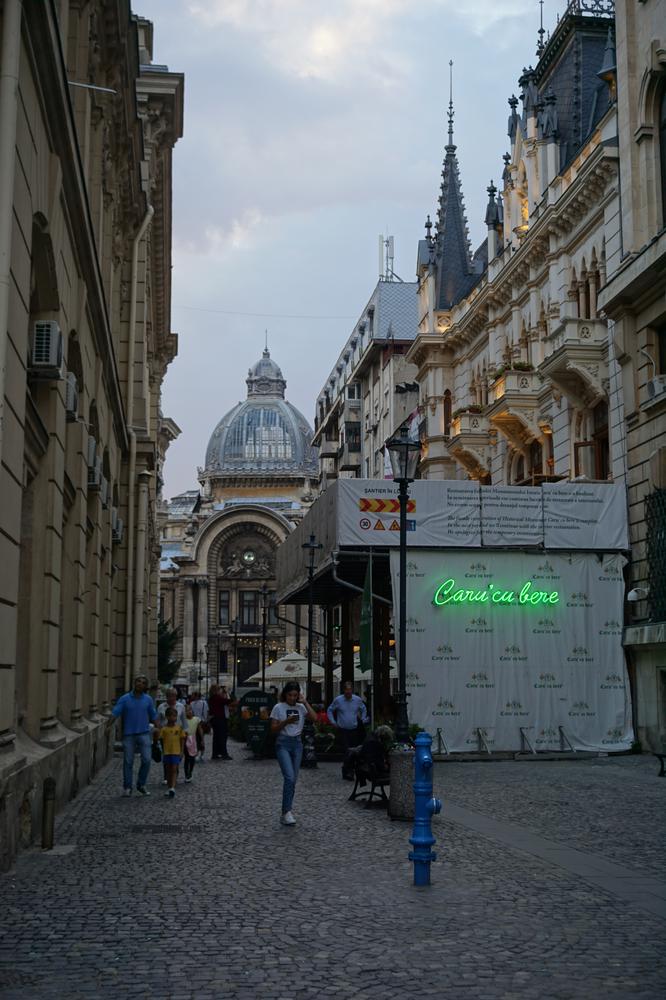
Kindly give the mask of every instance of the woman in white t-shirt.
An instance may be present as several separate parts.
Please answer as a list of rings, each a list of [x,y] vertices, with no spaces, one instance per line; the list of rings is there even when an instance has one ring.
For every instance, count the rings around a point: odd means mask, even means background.
[[[316,721],[316,714],[302,694],[298,682],[290,681],[284,687],[280,696],[280,700],[271,710],[271,728],[276,737],[276,755],[283,777],[283,787],[281,821],[284,825],[294,825],[296,821],[291,810],[303,751],[301,735],[306,717]]]

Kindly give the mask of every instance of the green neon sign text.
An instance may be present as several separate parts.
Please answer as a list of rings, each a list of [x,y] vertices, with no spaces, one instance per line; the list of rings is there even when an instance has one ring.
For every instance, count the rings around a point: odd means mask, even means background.
[[[456,588],[456,583],[453,578],[449,578],[438,587],[434,594],[433,603],[438,606],[449,604],[487,604],[532,606],[543,605],[559,605],[559,593],[555,591],[546,591],[534,589],[534,585],[532,581],[525,582],[519,591],[505,590],[491,583],[484,589],[479,590],[464,588]]]

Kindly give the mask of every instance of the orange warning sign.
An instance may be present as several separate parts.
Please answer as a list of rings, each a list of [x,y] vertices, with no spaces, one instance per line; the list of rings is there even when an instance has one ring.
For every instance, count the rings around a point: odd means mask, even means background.
[[[385,526],[384,525],[380,519],[378,519],[375,524],[374,527],[375,530],[385,530]]]
[[[400,503],[398,499],[386,498],[373,498],[363,497],[359,499],[359,508],[361,512],[384,513],[398,513],[400,509]],[[416,503],[414,499],[410,498],[407,503],[407,511],[411,513],[415,512],[416,508]]]
[[[394,531],[399,531],[400,529],[399,522],[395,520],[391,523],[389,530]]]

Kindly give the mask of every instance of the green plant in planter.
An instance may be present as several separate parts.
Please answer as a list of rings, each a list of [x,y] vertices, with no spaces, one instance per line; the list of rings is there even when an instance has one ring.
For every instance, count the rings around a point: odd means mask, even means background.
[[[534,367],[531,363],[518,361],[513,363],[512,368],[517,371],[533,371]]]

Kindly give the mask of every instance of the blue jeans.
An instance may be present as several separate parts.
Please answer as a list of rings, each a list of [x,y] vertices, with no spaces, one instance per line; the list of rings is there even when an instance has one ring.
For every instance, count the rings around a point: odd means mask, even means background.
[[[276,756],[283,776],[282,815],[291,810],[303,751],[301,736],[288,736],[280,734],[276,740],[275,746]]]
[[[133,785],[133,768],[135,754],[140,753],[141,761],[137,782],[137,787],[144,787],[147,780],[151,762],[151,736],[148,732],[123,736],[123,748],[124,752],[123,767],[124,789],[131,789]]]

